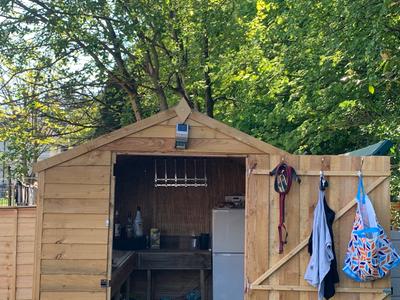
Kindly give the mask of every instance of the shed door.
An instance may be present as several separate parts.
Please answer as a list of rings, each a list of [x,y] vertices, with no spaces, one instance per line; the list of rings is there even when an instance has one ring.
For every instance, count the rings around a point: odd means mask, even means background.
[[[109,233],[110,195],[112,179],[111,153],[107,151],[94,151],[87,154],[46,170],[44,176],[44,184],[43,191],[39,191],[42,204],[42,223],[40,276],[39,280],[40,292],[40,300],[62,300],[66,299],[83,300],[107,300],[107,288],[101,288],[101,280],[108,279]]]
[[[288,241],[282,254],[278,254],[278,232],[277,228],[279,216],[278,194],[274,190],[273,186],[274,178],[269,176],[269,170],[275,167],[282,158],[275,155],[269,157],[256,155],[248,158],[248,169],[246,211],[246,243],[245,264],[247,287],[246,299],[317,299],[316,289],[312,287],[303,279],[305,270],[310,258],[306,248],[311,231],[314,208],[317,200],[319,172],[323,167],[329,182],[329,187],[326,193],[329,206],[336,212],[336,218],[333,229],[340,281],[336,289],[335,299],[355,299],[360,300],[385,299],[390,291],[390,277],[367,283],[357,283],[346,277],[341,270],[349,239],[355,212],[355,202],[354,197],[357,190],[357,170],[361,167],[360,158],[339,156],[324,157],[324,166],[321,166],[321,157],[315,156],[292,156],[284,159],[296,169],[302,180],[301,184],[294,183],[286,200],[286,225],[288,233]],[[366,192],[370,194],[379,220],[389,235],[389,183],[388,176],[390,172],[389,158],[383,157],[370,157],[365,159],[363,170]]]

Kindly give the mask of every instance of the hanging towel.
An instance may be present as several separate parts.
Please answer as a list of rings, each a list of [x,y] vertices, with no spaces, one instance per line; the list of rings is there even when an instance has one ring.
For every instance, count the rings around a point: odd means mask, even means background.
[[[356,198],[357,206],[355,219],[345,259],[343,270],[345,274],[354,280],[359,282],[366,281],[370,281],[384,277],[391,269],[400,263],[400,258],[393,247],[390,241],[387,237],[382,226],[378,222],[372,203],[364,190],[362,175],[360,174],[359,179],[358,190]]]
[[[325,196],[324,198],[324,205],[325,215],[331,238],[332,242],[332,247],[333,259],[330,264],[330,268],[323,281],[324,287],[324,298],[328,299],[332,298],[335,294],[335,284],[339,282],[339,277],[337,269],[337,261],[335,251],[334,243],[333,230],[332,226],[335,218],[335,213],[328,205]],[[313,233],[311,233],[308,245],[308,251],[311,256],[312,254],[312,241]],[[321,185],[323,189],[324,187]]]
[[[319,190],[318,202],[314,212],[312,243],[312,255],[306,270],[305,277],[304,277],[306,281],[313,286],[318,288],[318,299],[322,300],[324,296],[324,279],[330,269],[331,262],[334,258],[332,247],[332,240],[326,218],[324,204],[325,191]]]

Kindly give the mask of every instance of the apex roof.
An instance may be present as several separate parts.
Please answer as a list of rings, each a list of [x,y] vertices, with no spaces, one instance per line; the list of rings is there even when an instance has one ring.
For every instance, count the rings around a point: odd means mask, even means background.
[[[37,162],[34,167],[34,172],[39,172],[57,165],[94,150],[105,145],[156,125],[176,117],[178,118],[179,122],[184,122],[189,119],[197,122],[216,131],[224,134],[234,139],[266,153],[270,154],[289,155],[286,151],[280,149],[259,140],[225,124],[196,111],[192,110],[185,100],[181,100],[176,106],[152,116],[104,135],[47,159]]]

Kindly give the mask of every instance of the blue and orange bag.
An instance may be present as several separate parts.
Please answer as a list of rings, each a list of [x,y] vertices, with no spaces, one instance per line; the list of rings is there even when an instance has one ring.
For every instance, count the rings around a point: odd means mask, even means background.
[[[372,203],[365,191],[364,192],[363,179],[360,173],[359,179],[358,190],[356,198],[357,204],[355,219],[345,259],[343,270],[346,275],[358,282],[371,281],[382,278],[393,268],[400,263],[400,257],[392,246],[391,242],[387,237],[382,226],[378,223]]]

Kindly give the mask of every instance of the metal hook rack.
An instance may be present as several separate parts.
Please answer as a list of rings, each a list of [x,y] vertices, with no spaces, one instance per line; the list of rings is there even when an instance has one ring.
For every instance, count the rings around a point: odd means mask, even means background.
[[[173,166],[174,172],[173,176],[168,176],[168,167],[167,158],[162,159],[154,159],[154,183],[155,187],[207,187],[207,183],[208,179],[207,176],[206,159],[189,159],[185,158],[183,162],[183,166],[184,176],[182,177],[178,176],[177,163],[177,158],[173,159]],[[193,162],[194,177],[188,177],[188,163],[189,165]],[[163,176],[160,177],[158,171],[161,160],[161,165],[164,165]],[[203,168],[203,173],[198,178],[198,167]],[[162,164],[162,160],[165,162]]]

